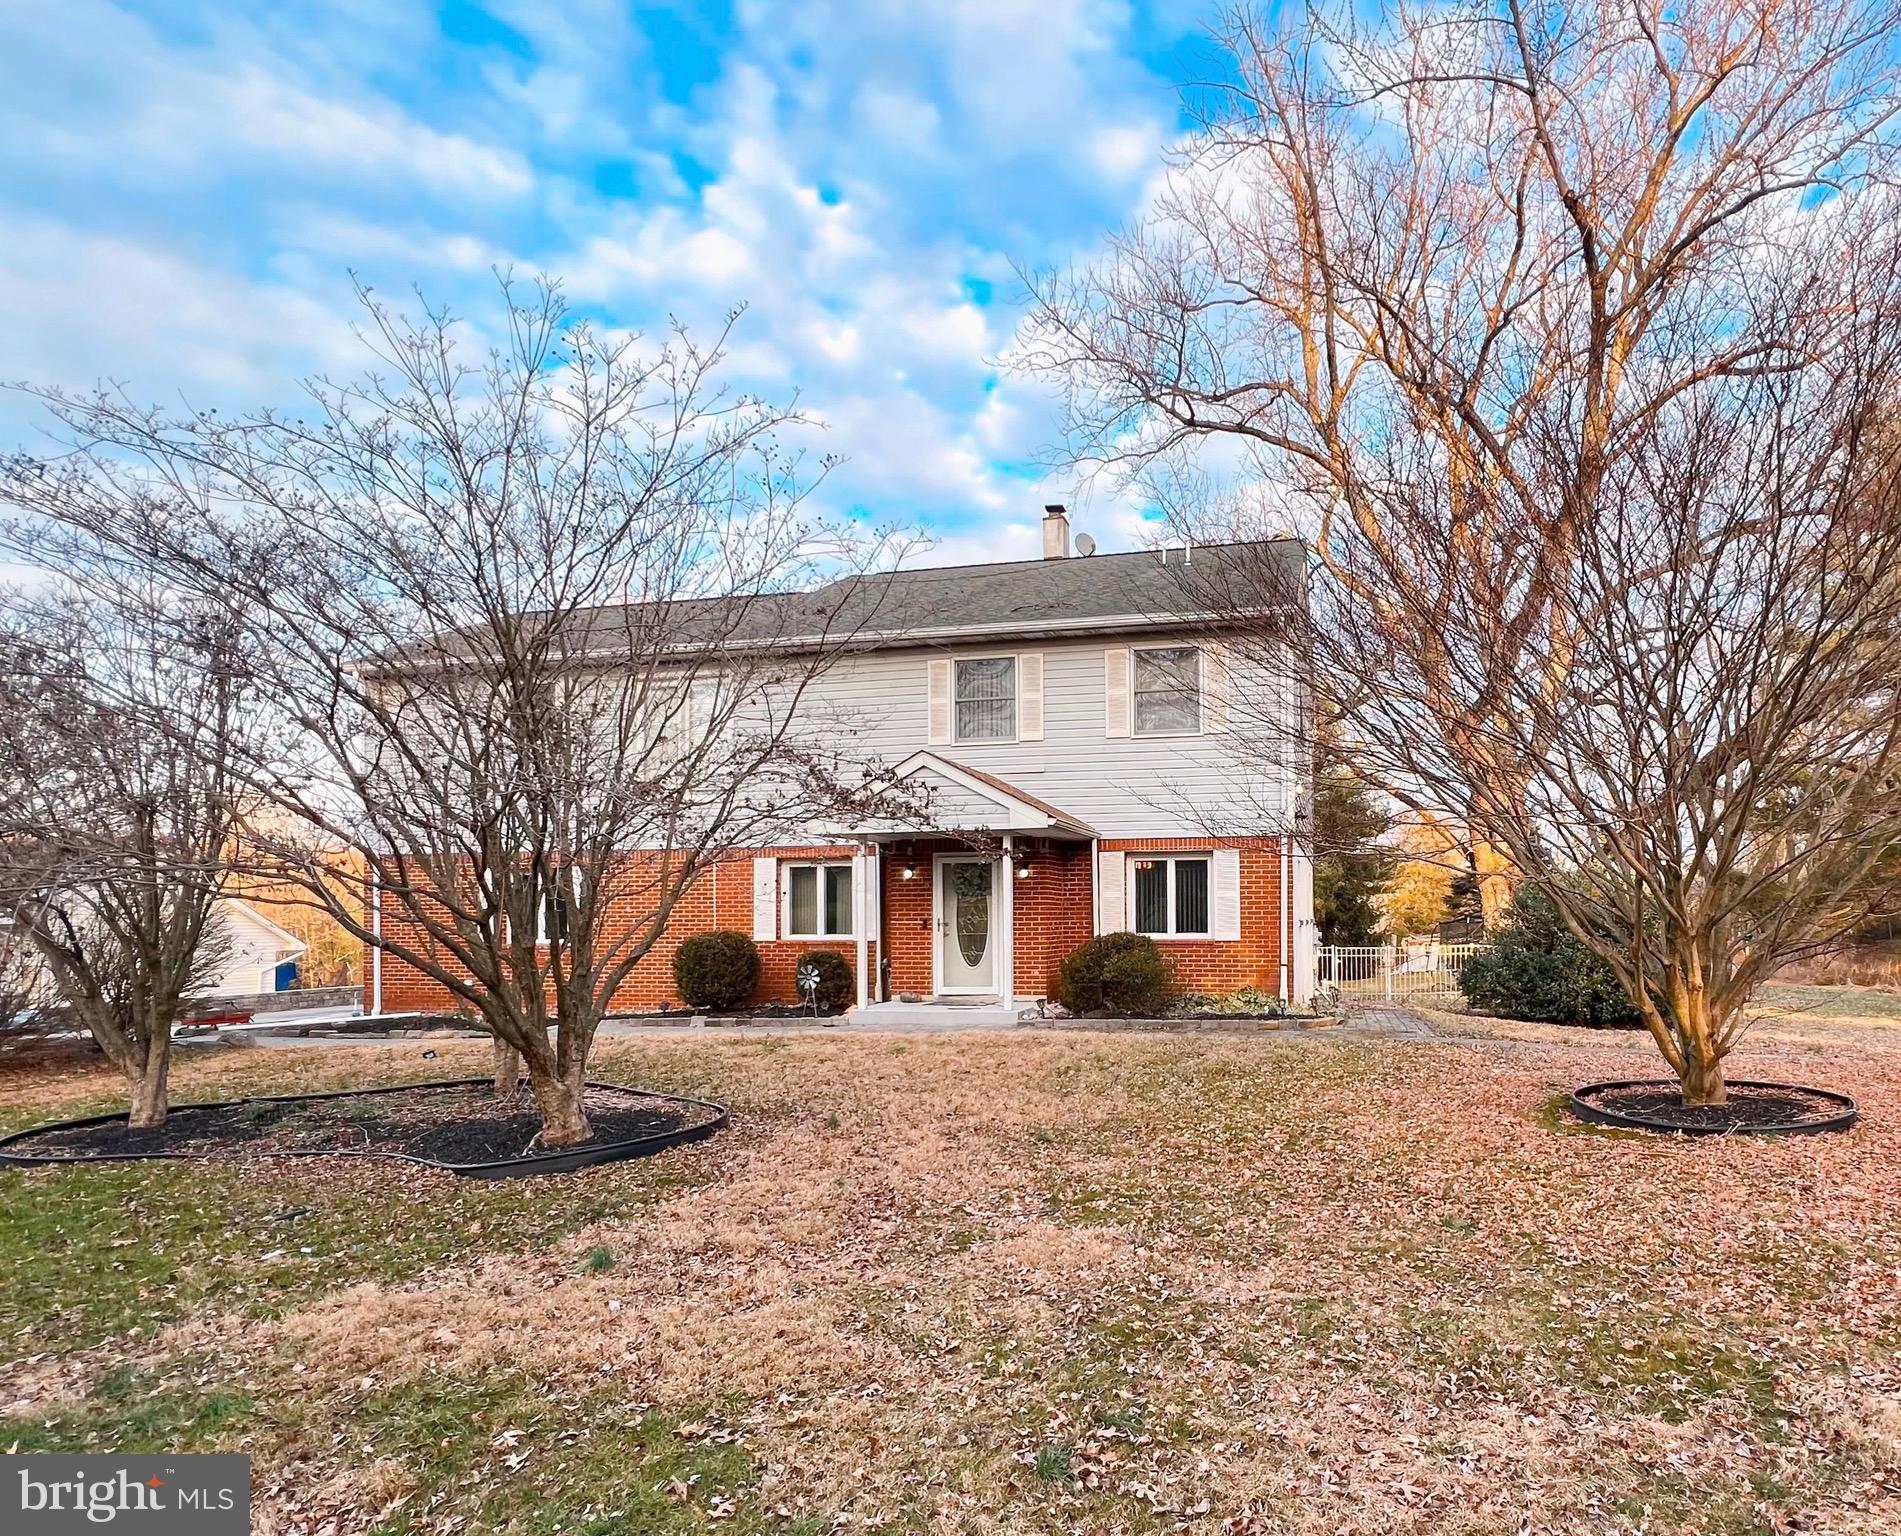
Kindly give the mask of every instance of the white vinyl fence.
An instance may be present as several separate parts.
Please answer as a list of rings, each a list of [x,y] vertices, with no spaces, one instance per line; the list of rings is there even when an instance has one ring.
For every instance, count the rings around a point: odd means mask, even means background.
[[[1469,957],[1488,947],[1477,943],[1440,943],[1429,939],[1381,946],[1318,946],[1315,955],[1318,986],[1336,988],[1344,999],[1404,1001],[1411,998],[1456,1000],[1460,997],[1458,977]]]

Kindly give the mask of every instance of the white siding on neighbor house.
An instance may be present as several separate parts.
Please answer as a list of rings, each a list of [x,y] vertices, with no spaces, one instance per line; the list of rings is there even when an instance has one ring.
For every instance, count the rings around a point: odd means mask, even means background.
[[[207,981],[203,991],[210,995],[239,996],[274,990],[276,966],[283,960],[300,954],[304,947],[236,902],[219,902],[212,918],[223,945],[218,973]]]
[[[1111,648],[1171,642],[1159,633],[1130,637],[1055,640],[1042,644],[980,644],[872,652],[842,659],[811,686],[803,709],[807,726],[865,758],[893,764],[921,749],[1000,778],[1111,837],[1278,833],[1283,827],[1271,824],[1290,804],[1284,779],[1253,742],[1217,728],[1190,736],[1110,738],[1105,676],[1117,670],[1104,656]],[[1008,653],[1039,656],[1039,665],[1019,668],[1019,739],[1010,742],[932,740],[950,734],[950,710],[934,706],[956,656]],[[1237,658],[1228,662],[1209,724],[1225,724],[1226,700],[1256,700],[1276,694],[1275,679]],[[1025,677],[1040,683],[1040,708],[1025,709]],[[1040,727],[1041,739],[1030,739],[1026,727]],[[1174,643],[1196,643],[1192,637],[1174,637]]]

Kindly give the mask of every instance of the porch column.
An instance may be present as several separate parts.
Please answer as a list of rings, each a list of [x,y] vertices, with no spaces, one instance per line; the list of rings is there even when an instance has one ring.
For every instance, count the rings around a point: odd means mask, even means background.
[[[1014,898],[1015,872],[1013,858],[1013,834],[1005,833],[1002,839],[1002,876],[1001,925],[1003,940],[1000,957],[1001,972],[1000,987],[1002,1006],[1007,1010],[1013,1006],[1014,980]]]
[[[855,936],[855,983],[857,1008],[865,1008],[868,1002],[868,979],[867,974],[868,940],[867,932],[870,896],[867,886],[866,842],[861,838],[855,845],[852,867],[852,886],[854,898],[853,924]]]

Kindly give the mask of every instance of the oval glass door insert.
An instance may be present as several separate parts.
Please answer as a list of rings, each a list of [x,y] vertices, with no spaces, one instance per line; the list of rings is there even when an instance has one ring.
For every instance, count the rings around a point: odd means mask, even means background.
[[[974,967],[980,963],[987,948],[990,919],[991,870],[987,864],[961,863],[951,867],[954,896],[954,927],[960,953],[966,965]]]

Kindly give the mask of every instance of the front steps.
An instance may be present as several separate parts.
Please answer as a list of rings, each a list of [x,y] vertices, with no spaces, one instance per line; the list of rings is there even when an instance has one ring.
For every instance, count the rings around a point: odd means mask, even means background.
[[[932,998],[912,1002],[892,1001],[868,1004],[848,1010],[842,1022],[859,1027],[914,1029],[924,1028],[959,1029],[1009,1028],[1038,1017],[1038,1004],[1034,1000],[1016,1002],[1006,1009],[998,998]]]

